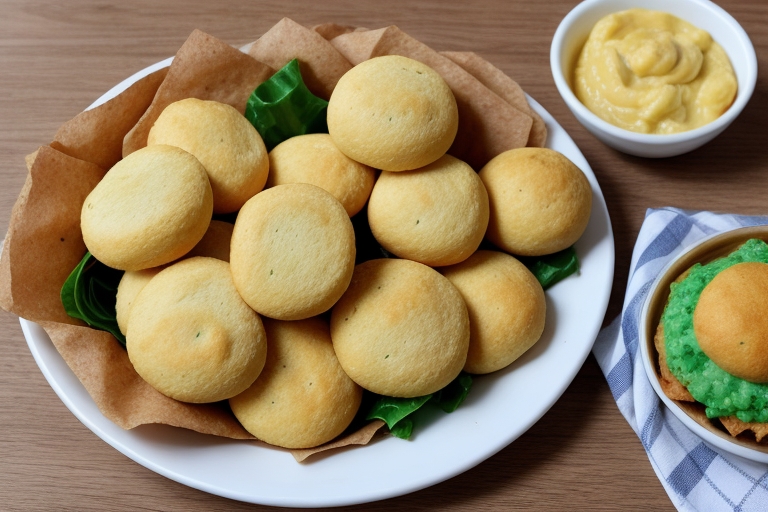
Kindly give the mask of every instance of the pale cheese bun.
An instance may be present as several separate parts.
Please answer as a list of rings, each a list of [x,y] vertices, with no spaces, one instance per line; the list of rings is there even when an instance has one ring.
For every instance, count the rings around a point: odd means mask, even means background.
[[[331,95],[327,111],[327,122],[330,136],[342,152],[353,159],[375,168],[394,172],[419,168],[436,160],[450,149],[458,129],[458,108],[452,92],[441,76],[430,67],[418,61],[403,56],[389,55],[372,58],[360,63],[342,76]]]
[[[177,147],[165,145],[153,145],[132,153],[112,167],[84,201],[81,212],[81,229],[86,246],[96,259],[111,267],[122,270],[139,270],[163,265],[179,258],[191,250],[201,239],[208,228],[212,214],[212,191],[205,169],[193,155]]]
[[[179,147],[192,154],[200,161],[207,171],[213,191],[213,212],[218,213],[228,213],[236,211],[249,199],[263,189],[269,169],[267,150],[259,133],[243,115],[230,105],[213,101],[188,98],[170,104],[162,112],[149,132],[147,145],[166,144]]]
[[[167,396],[184,402],[201,403],[220,401],[239,394],[252,384],[263,368],[267,350],[266,338],[260,317],[241,298],[234,285],[228,263],[213,258],[193,257],[176,263],[163,270],[151,279],[134,300],[130,312],[126,345],[129,358],[137,373],[154,388]]]

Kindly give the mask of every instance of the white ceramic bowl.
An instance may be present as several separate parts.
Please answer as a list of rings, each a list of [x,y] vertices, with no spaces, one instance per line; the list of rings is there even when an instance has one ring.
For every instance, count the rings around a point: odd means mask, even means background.
[[[729,254],[749,239],[758,238],[768,242],[768,226],[740,228],[709,236],[689,247],[670,261],[652,284],[641,312],[639,331],[639,342],[644,368],[652,386],[660,398],[675,416],[693,432],[706,442],[715,447],[753,461],[768,463],[768,446],[759,445],[752,440],[733,438],[723,429],[703,416],[703,405],[673,400],[666,396],[661,387],[658,355],[654,343],[654,336],[669,294],[670,284],[685,271],[696,263],[705,264],[715,259]]]
[[[586,0],[575,7],[561,22],[554,36],[550,53],[550,64],[557,89],[577,120],[602,142],[622,152],[643,157],[666,157],[679,155],[696,149],[720,134],[741,112],[753,93],[757,76],[757,61],[754,48],[746,33],[736,20],[720,7],[708,0]],[[668,12],[710,33],[716,42],[722,46],[731,60],[738,82],[737,96],[731,107],[716,120],[704,126],[682,133],[663,135],[642,134],[619,128],[603,120],[586,108],[577,98],[571,88],[572,69],[577,57],[593,26],[602,18],[611,13],[638,7],[653,10]]]

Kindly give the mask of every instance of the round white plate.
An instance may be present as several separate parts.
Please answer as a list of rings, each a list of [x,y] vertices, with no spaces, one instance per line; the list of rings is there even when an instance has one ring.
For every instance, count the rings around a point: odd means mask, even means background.
[[[182,484],[231,499],[268,505],[298,507],[340,506],[368,502],[401,495],[444,481],[482,462],[519,437],[548,411],[575,377],[589,353],[604,318],[611,289],[614,267],[614,242],[608,211],[596,178],[579,149],[559,124],[537,103],[531,100],[534,109],[545,119],[549,132],[547,146],[563,153],[585,172],[593,188],[593,210],[587,230],[575,246],[581,263],[580,275],[571,276],[547,291],[547,323],[542,339],[513,365],[497,373],[476,378],[466,402],[451,415],[437,411],[422,416],[410,442],[387,436],[366,446],[347,448],[297,463],[287,451],[250,442],[229,440],[162,425],[146,425],[126,432],[104,417],[38,325],[21,318],[22,328],[33,356],[49,383],[71,412],[99,437],[139,464]],[[94,106],[112,98],[138,79],[170,63],[169,58],[130,77],[98,99]]]

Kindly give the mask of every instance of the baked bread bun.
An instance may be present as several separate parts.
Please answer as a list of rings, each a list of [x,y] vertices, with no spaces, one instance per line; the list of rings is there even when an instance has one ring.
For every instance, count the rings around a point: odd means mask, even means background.
[[[464,370],[470,373],[483,374],[500,370],[516,360],[539,340],[545,327],[546,305],[543,288],[533,274],[520,262],[508,254],[496,251],[480,250],[461,263],[441,269],[441,273],[458,289],[467,306],[470,323],[470,343]]]
[[[118,286],[116,302],[116,313],[118,325],[123,334],[127,335],[128,320],[133,300],[149,281],[158,273],[167,266],[163,265],[158,267],[135,271],[126,271],[123,275]],[[198,244],[183,257],[188,258],[196,256],[207,256],[229,262],[230,243],[233,225],[224,221],[211,220],[208,229]]]
[[[239,212],[232,236],[230,259],[234,282],[243,299],[260,314],[280,320],[297,320],[315,316],[331,308],[347,288],[354,270],[355,252],[355,238],[351,221],[343,207],[329,192],[310,184],[296,183],[281,185],[267,189],[249,200]]]
[[[362,209],[370,194],[375,180],[375,171],[370,167],[349,158],[337,148],[328,134],[308,134],[289,138],[273,148],[269,155],[270,171],[267,180],[266,188],[289,183],[310,183],[330,192],[344,207],[351,218]]]
[[[420,262],[430,266],[439,266],[455,264],[467,258],[478,248],[485,234],[489,217],[489,203],[485,187],[475,171],[466,163],[450,155],[444,155],[436,161],[417,170],[394,173],[385,171],[381,173],[372,191],[367,211],[371,232],[382,247],[400,257]]]
[[[455,138],[458,127],[458,109],[452,92],[441,76],[431,68],[420,62],[406,57],[390,55],[372,58],[359,64],[344,74],[338,82],[330,98],[327,113],[327,122],[330,135],[340,150],[351,158],[375,168],[390,171],[412,170],[427,165],[446,153]]]
[[[118,285],[116,297],[116,318],[119,328],[123,335],[127,335],[128,323],[130,312],[133,302],[140,292],[153,277],[166,267],[162,266],[136,271],[125,271]]]
[[[379,394],[398,397],[417,397],[435,392],[447,385],[459,374],[465,363],[469,341],[469,320],[465,303],[456,288],[444,277],[432,268],[413,261],[400,259],[378,259],[365,262],[357,266],[350,286],[331,312],[331,336],[338,359],[348,375],[364,388]]]
[[[136,151],[114,165],[87,197],[81,209],[81,225],[84,242],[96,259],[113,268],[124,270],[140,270],[166,264],[184,255],[198,243],[208,228],[212,214],[212,191],[205,169],[195,157],[180,148],[164,145],[154,145]]]
[[[211,220],[208,228],[201,240],[193,248],[185,257],[201,256],[212,257],[224,261],[229,262],[230,249],[231,239],[234,228],[232,223],[216,220]]]
[[[213,192],[213,208],[215,213],[227,213],[236,211],[251,197],[263,189],[269,169],[267,150],[259,133],[242,114],[230,105],[213,101],[188,98],[170,104],[162,112],[150,130],[147,141],[147,145],[166,144],[181,148],[195,156],[204,166],[208,174]]]
[[[244,428],[259,439],[267,443],[290,449],[308,448],[324,444],[341,434],[352,421],[361,403],[362,389],[349,378],[340,366],[333,349],[327,321],[318,317],[292,322],[264,319],[269,348],[265,366],[259,377],[246,391],[228,400],[233,412]]]
[[[750,382],[761,383],[768,383],[768,309],[768,264],[759,262],[745,262],[736,264],[720,272],[703,290],[694,311],[693,320],[695,336],[702,351],[718,366],[730,374]]]
[[[490,216],[486,238],[509,253],[525,256],[540,256],[560,251],[572,245],[584,232],[590,217],[592,196],[591,187],[584,173],[561,153],[545,148],[518,148],[501,153],[485,165],[479,175],[486,187],[490,202]]]
[[[126,345],[129,358],[137,373],[154,388],[167,396],[184,402],[203,403],[227,399],[242,392],[252,384],[263,368],[267,350],[266,339],[261,319],[241,298],[234,287],[228,263],[213,258],[195,257],[180,261],[163,270],[151,279],[136,297],[130,312]]]

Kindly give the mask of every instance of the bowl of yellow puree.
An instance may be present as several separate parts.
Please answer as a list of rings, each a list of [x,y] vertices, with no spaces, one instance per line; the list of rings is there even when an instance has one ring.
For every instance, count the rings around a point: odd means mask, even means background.
[[[553,38],[550,60],[554,81],[562,97],[576,118],[598,139],[617,150],[637,156],[661,158],[679,155],[696,149],[720,134],[741,112],[753,93],[757,76],[757,61],[754,48],[747,34],[733,17],[710,0],[586,0],[578,5],[563,19]]]

